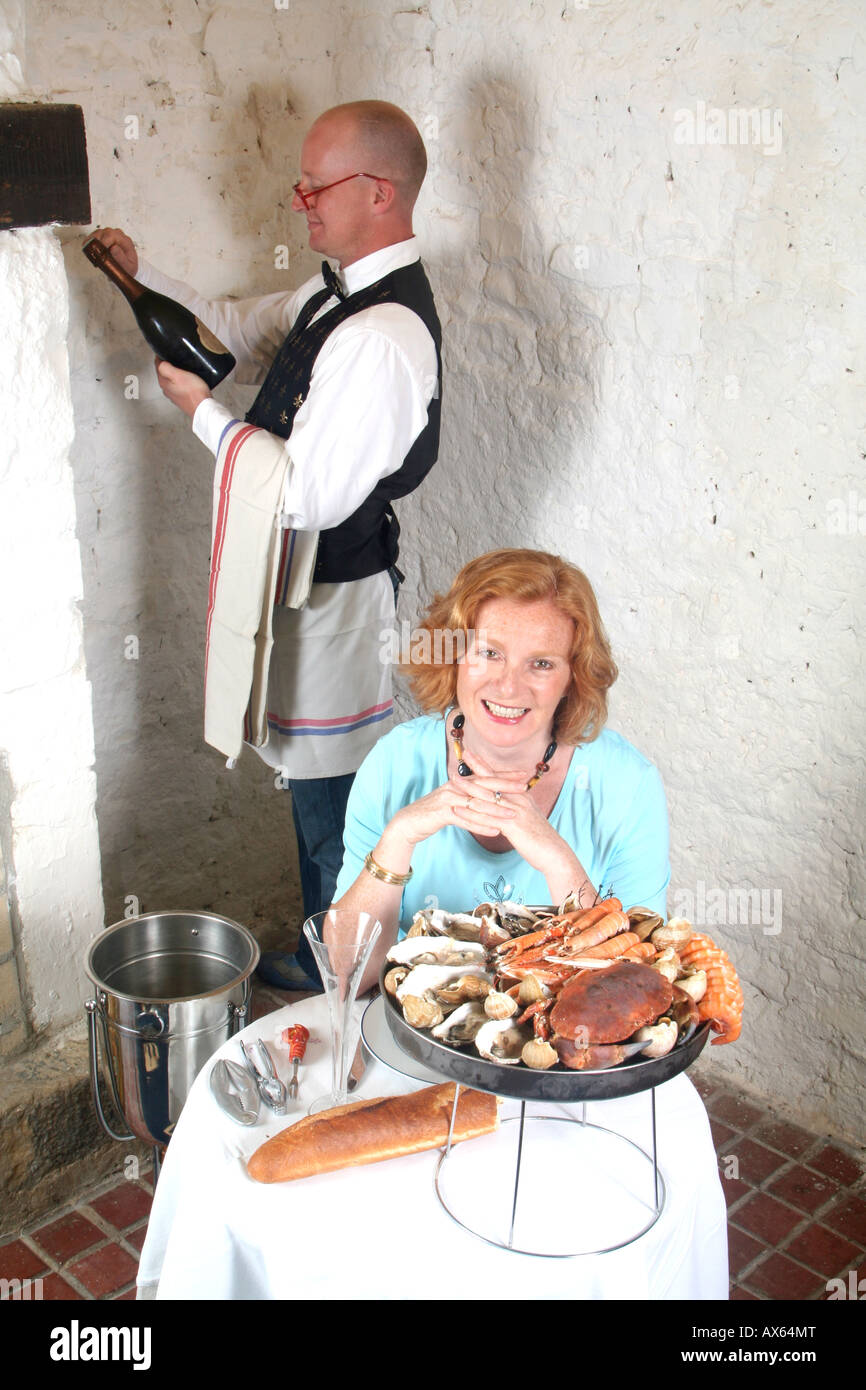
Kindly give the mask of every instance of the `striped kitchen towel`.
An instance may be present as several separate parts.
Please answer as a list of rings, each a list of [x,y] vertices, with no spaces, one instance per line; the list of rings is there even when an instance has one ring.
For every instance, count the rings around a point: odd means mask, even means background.
[[[238,757],[244,740],[246,715],[247,741],[259,747],[267,740],[267,676],[273,642],[272,613],[279,580],[281,605],[301,609],[309,597],[319,533],[283,531],[279,525],[290,458],[285,443],[257,426],[231,420],[221,436],[214,477],[211,559],[206,628],[204,740],[231,759]]]

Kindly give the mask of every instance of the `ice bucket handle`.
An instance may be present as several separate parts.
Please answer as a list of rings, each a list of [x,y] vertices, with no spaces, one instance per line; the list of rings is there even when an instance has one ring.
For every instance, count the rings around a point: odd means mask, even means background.
[[[234,1023],[233,1033],[240,1031],[250,1022],[250,1016],[252,997],[252,983],[249,977],[244,982],[244,993],[242,1005],[238,1005],[230,1001],[228,1005],[229,1016]]]
[[[91,1092],[98,1118],[106,1133],[112,1138],[119,1141],[127,1141],[137,1138],[133,1133],[119,1134],[110,1125],[103,1110],[99,1088],[99,1065],[96,1014],[99,1013],[103,1029],[103,1044],[114,1103],[119,1114],[124,1114],[119,1098],[116,1081],[113,1070],[110,1051],[105,1034],[105,1019],[95,998],[84,1001],[88,1019]]]

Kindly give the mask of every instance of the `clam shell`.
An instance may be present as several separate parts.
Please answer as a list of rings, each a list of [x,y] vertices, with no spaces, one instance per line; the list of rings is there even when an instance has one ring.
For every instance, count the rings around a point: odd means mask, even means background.
[[[501,921],[506,917],[524,920],[528,923],[535,923],[538,914],[533,910],[520,903],[509,900],[505,900],[495,903],[481,903],[474,910],[472,915],[494,917]]]
[[[686,969],[683,974],[677,977],[674,983],[690,997],[695,1003],[699,1003],[707,992],[707,975],[704,969]]]
[[[443,1010],[436,1001],[427,999],[421,996],[407,995],[402,1002],[404,1017],[407,1023],[413,1027],[426,1029],[441,1023],[443,1019]]]
[[[488,1018],[500,1020],[513,1017],[518,1012],[518,1003],[514,998],[506,993],[491,990],[484,1001],[483,1008]]]
[[[678,950],[689,942],[694,934],[692,926],[685,918],[670,918],[666,925],[660,926],[653,931],[650,938],[653,944],[660,950],[671,948]]]
[[[439,987],[434,991],[434,995],[443,1007],[449,1006],[453,1007],[471,1000],[482,1000],[492,989],[492,977],[486,974],[481,975],[464,971],[456,980]]]
[[[523,1063],[532,1069],[541,1070],[546,1070],[557,1063],[559,1059],[556,1050],[549,1042],[538,1039],[532,1039],[524,1045],[521,1055]]]
[[[653,1024],[644,1026],[635,1032],[632,1040],[647,1043],[640,1054],[650,1058],[662,1057],[672,1050],[677,1041],[678,1033],[677,1025],[671,1018],[663,1017]]]
[[[415,914],[412,924],[407,935],[412,938],[421,935],[447,935],[446,922],[450,915],[441,909],[425,909]]]
[[[396,993],[398,987],[410,972],[405,966],[397,966],[390,970],[386,973],[383,981],[386,992],[393,997]]]
[[[655,912],[644,907],[634,907],[628,909],[627,914],[629,921],[629,929],[637,934],[641,941],[647,940],[653,932],[663,926],[664,920],[662,916]]]

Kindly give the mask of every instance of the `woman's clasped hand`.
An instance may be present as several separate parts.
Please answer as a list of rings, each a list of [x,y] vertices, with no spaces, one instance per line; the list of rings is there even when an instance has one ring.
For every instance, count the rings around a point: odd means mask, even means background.
[[[447,825],[460,826],[476,836],[492,839],[504,835],[508,840],[519,811],[525,812],[527,800],[526,779],[519,773],[495,772],[476,758],[477,773],[471,779],[460,777],[452,763],[447,781],[426,795],[397,813],[391,824],[414,846]]]

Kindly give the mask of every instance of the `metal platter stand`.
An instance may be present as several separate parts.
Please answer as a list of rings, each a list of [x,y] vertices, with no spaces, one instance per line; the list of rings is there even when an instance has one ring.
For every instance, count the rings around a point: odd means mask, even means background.
[[[664,1057],[623,1062],[619,1066],[599,1071],[573,1071],[560,1066],[544,1071],[487,1061],[473,1051],[451,1048],[406,1023],[398,1004],[383,989],[381,994],[387,1026],[397,1046],[418,1064],[456,1084],[448,1140],[437,1165],[435,1183],[438,1199],[456,1224],[492,1245],[518,1253],[558,1259],[606,1253],[633,1243],[653,1227],[664,1209],[666,1191],[658,1163],[655,1088],[692,1066],[708,1040],[709,1024],[705,1023]],[[524,1140],[543,1126],[562,1154],[562,1171],[558,1174],[550,1168],[549,1144],[538,1179],[550,1194],[552,1220],[535,1231],[525,1229],[517,1235],[521,1176],[533,1147]],[[453,1145],[451,1141],[461,1085],[520,1102],[519,1115],[503,1120],[499,1134],[468,1144]],[[651,1153],[618,1132],[586,1121],[586,1102],[621,1098],[646,1091],[650,1092]],[[560,1247],[568,1243],[567,1212],[574,1204],[575,1187],[592,1200],[597,1218],[606,1188],[612,1193],[621,1226],[605,1243],[578,1249]],[[528,1101],[581,1106],[577,1117],[525,1114]],[[634,1157],[649,1164],[648,1200],[635,1191]],[[496,1208],[495,1195],[514,1164],[509,1213]],[[516,1151],[502,1141],[502,1129],[517,1125]],[[595,1159],[595,1185],[587,1183],[587,1149]],[[570,1143],[576,1125],[583,1147],[579,1158]]]

